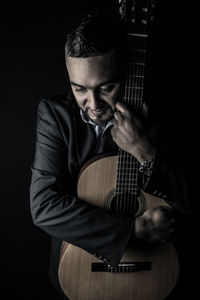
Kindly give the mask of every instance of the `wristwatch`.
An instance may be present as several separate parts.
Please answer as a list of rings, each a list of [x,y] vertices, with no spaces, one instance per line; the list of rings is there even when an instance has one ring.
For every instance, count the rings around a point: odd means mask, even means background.
[[[153,169],[154,159],[150,159],[152,160],[146,160],[140,165],[139,170],[142,174],[148,177],[150,177],[152,173]]]

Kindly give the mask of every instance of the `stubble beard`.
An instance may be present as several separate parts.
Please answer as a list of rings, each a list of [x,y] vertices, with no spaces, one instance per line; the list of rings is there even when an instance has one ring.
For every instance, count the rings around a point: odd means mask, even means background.
[[[109,111],[108,117],[105,118],[107,119],[102,119],[103,113],[98,118],[98,115],[95,119],[91,118],[90,117],[88,112],[90,109],[91,108],[87,107],[84,112],[83,108],[82,110],[90,121],[91,121],[98,126],[104,126],[110,121],[113,119],[114,112],[110,106],[107,106],[107,108],[105,112],[106,113],[108,113],[108,109]]]

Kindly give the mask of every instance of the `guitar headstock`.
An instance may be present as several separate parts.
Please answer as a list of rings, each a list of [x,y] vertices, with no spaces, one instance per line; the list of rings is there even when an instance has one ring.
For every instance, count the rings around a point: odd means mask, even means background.
[[[119,0],[119,12],[122,20],[129,28],[130,30],[130,25],[134,30],[134,32],[145,33],[147,32],[149,28],[153,25],[154,20],[155,8],[155,0]]]

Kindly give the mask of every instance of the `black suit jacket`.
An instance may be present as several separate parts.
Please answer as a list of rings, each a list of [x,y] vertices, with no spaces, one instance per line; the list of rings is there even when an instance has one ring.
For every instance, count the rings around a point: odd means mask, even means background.
[[[106,262],[114,266],[119,263],[121,257],[132,234],[134,223],[134,218],[130,216],[119,215],[87,204],[77,198],[76,188],[78,173],[85,162],[95,154],[96,138],[91,126],[83,122],[80,116],[80,112],[70,92],[68,96],[60,96],[49,99],[44,99],[40,101],[38,106],[37,133],[35,153],[34,161],[32,167],[32,177],[30,190],[31,210],[34,223],[41,228],[58,241],[64,240],[82,248]],[[146,190],[152,193],[156,191],[159,193],[167,195],[167,201],[174,207],[176,211],[187,212],[189,206],[188,187],[183,173],[178,166],[176,158],[171,153],[167,156],[166,140],[168,135],[164,135],[159,139],[157,155],[152,176]],[[111,135],[105,143],[105,151],[116,151],[116,146],[112,141]]]

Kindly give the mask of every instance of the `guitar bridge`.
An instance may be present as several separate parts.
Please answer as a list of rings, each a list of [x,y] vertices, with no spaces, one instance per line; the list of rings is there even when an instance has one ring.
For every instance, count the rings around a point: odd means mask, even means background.
[[[120,263],[117,267],[113,267],[104,263],[92,263],[91,267],[91,271],[94,272],[100,272],[119,273],[130,273],[140,271],[150,271],[151,269],[151,263],[150,261],[147,261],[143,262],[124,262]]]

